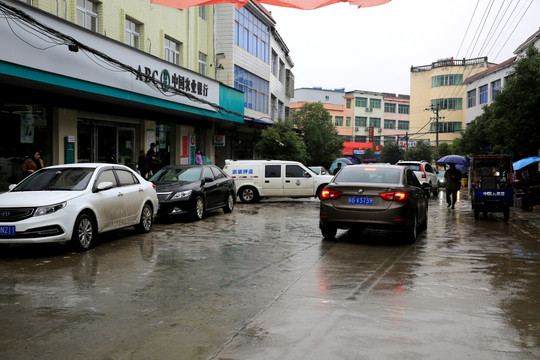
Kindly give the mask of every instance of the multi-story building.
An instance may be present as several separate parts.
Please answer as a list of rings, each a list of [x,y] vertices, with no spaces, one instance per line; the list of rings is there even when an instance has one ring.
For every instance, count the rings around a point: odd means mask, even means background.
[[[248,118],[247,123],[253,127],[269,126],[279,118],[283,119],[289,116],[290,106],[290,99],[294,93],[294,77],[291,70],[294,65],[289,55],[289,50],[277,31],[275,27],[276,23],[269,12],[259,3],[248,2],[244,7],[238,8],[230,4],[214,4],[215,19],[216,79],[225,84],[244,92],[244,113]],[[249,127],[236,127],[236,134],[231,138],[233,158],[254,158],[258,156],[255,152],[255,145],[258,139],[257,134]],[[216,153],[216,163],[221,164],[225,159],[220,153]]]
[[[460,135],[465,126],[465,113],[464,102],[466,91],[464,80],[495,65],[488,62],[487,57],[457,60],[452,58],[439,60],[429,65],[415,67],[411,67],[410,76],[411,97],[410,102],[410,125],[409,138],[411,142],[418,141],[426,141],[432,146],[438,146],[439,142],[451,142]]]
[[[0,5],[0,35],[0,84],[5,91],[0,102],[0,119],[6,132],[5,141],[0,145],[1,187],[20,179],[20,164],[32,149],[41,149],[46,165],[83,161],[104,162],[106,153],[115,145],[118,162],[134,167],[140,150],[148,149],[150,143],[155,142],[163,164],[190,163],[197,147],[213,160],[216,147],[227,144],[222,135],[235,132],[230,129],[244,124],[243,93],[213,79],[215,72],[213,30],[213,6],[178,10],[154,5],[145,0],[61,1],[41,0],[29,5],[23,2],[5,0]]]
[[[465,121],[467,125],[477,117],[482,115],[484,106],[488,106],[495,101],[496,94],[504,88],[507,78],[510,76],[514,66],[520,57],[525,56],[527,48],[532,45],[540,50],[540,30],[538,30],[519,46],[514,52],[515,56],[499,64],[474,75],[468,78],[463,82],[466,87],[466,102]]]
[[[330,114],[333,122],[344,143],[345,147],[343,151],[344,155],[360,154],[363,149],[372,148],[378,151],[387,143],[396,143],[400,137],[405,138],[406,133],[409,129],[409,95],[382,93],[358,90],[346,92],[342,89],[329,90],[320,88],[301,88],[295,90],[295,96],[291,101],[291,108],[296,109],[301,107],[304,103],[317,102],[321,103]]]

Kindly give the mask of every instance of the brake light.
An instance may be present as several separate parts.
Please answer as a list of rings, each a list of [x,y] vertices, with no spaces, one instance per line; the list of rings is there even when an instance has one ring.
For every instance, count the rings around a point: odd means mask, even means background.
[[[394,192],[390,192],[382,193],[379,194],[384,200],[389,201],[396,201],[403,202],[407,200],[409,195],[408,192],[398,191]]]
[[[422,178],[426,178],[427,177],[425,172],[422,172]]]
[[[423,164],[420,164],[421,169],[422,173],[422,176],[420,176],[424,179],[427,178],[427,177],[424,166]]]
[[[327,189],[323,189],[321,193],[321,198],[322,200],[333,199],[338,199],[343,193],[343,192],[335,190]]]

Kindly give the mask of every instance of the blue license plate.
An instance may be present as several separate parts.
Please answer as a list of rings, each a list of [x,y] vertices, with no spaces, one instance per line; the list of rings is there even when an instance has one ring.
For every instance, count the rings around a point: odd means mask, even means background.
[[[11,225],[6,226],[4,225],[2,226],[0,226],[0,235],[15,235],[15,232],[16,234],[15,226]]]
[[[348,199],[348,204],[355,205],[373,205],[373,197],[363,196],[349,196]]]

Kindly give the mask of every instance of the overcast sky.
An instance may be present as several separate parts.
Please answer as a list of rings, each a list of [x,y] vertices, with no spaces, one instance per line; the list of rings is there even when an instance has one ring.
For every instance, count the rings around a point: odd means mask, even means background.
[[[394,0],[382,6],[359,9],[346,3],[336,4],[315,10],[301,10],[265,5],[272,13],[278,31],[288,47],[294,64],[295,88],[306,87],[321,87],[325,89],[344,88],[348,90],[362,90],[406,94],[410,94],[410,66],[426,65],[443,58],[473,58],[487,56],[489,62],[500,63],[513,56],[513,51],[540,27],[540,0]]]

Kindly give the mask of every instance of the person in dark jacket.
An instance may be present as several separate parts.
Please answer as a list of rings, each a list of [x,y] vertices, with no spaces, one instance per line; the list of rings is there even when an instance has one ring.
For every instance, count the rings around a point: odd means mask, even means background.
[[[22,172],[25,177],[44,167],[44,163],[40,156],[40,151],[36,150],[25,160],[21,168]]]
[[[461,181],[462,175],[461,171],[457,169],[454,163],[449,163],[450,168],[445,172],[444,176],[446,180],[446,197],[447,207],[454,209],[457,198],[457,193],[461,186]]]
[[[138,169],[141,176],[145,179],[146,179],[150,169],[149,166],[149,162],[147,158],[144,150],[140,150],[140,152],[138,160]]]

